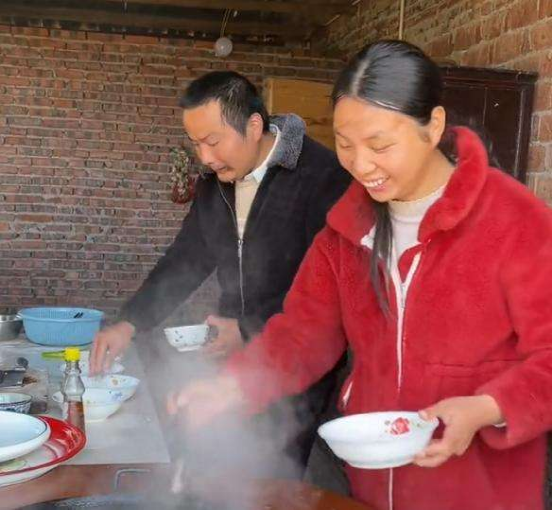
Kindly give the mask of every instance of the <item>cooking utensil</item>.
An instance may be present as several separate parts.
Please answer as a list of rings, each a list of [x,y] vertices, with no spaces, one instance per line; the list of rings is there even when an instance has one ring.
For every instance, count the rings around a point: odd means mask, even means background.
[[[24,377],[25,377],[28,366],[28,360],[22,357],[18,357],[16,361],[16,365],[12,368],[8,369],[0,370],[0,388],[19,386],[22,386]]]
[[[77,318],[82,318],[84,314],[83,312],[79,312],[77,313],[72,317],[76,319]]]
[[[174,469],[172,474],[170,490],[172,494],[180,494],[185,492],[188,488],[188,484],[190,480],[190,463],[185,461],[185,454],[186,450],[185,441],[185,429],[178,413],[172,417],[167,433],[168,445],[169,451],[173,460]]]
[[[16,314],[8,314],[4,315],[0,315],[0,341],[4,341],[11,340],[17,338],[21,330],[23,323],[22,319]]]

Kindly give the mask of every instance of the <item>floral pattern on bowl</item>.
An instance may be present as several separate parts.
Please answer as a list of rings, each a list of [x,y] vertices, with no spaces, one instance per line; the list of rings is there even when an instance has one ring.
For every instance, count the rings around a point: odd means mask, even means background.
[[[403,417],[399,417],[392,421],[386,421],[385,425],[389,428],[385,431],[389,434],[394,435],[398,435],[405,434],[410,432],[411,423],[409,419]]]
[[[0,411],[7,411],[25,414],[28,414],[30,410],[32,401],[32,397],[29,395],[21,393],[0,393]]]

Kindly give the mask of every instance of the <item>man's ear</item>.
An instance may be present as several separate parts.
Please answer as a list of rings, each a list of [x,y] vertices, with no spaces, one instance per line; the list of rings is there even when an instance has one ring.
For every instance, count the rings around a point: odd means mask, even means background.
[[[250,116],[246,128],[246,134],[248,137],[252,137],[254,141],[260,141],[262,137],[263,133],[263,120],[260,114],[255,113]]]

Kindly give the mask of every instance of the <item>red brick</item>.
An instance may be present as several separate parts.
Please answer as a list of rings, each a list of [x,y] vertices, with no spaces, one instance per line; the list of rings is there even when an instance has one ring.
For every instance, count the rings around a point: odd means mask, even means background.
[[[552,112],[550,112],[540,116],[539,122],[538,139],[541,142],[552,142]]]
[[[528,51],[529,40],[527,30],[524,29],[513,32],[509,32],[501,36],[494,40],[491,58],[491,63],[501,64],[512,60]]]
[[[544,171],[544,167],[546,154],[546,150],[545,146],[533,144],[530,148],[529,153],[527,168],[528,171],[533,172],[540,172]]]
[[[22,214],[17,216],[17,220],[20,221],[24,222],[43,223],[48,223],[53,221],[54,217],[50,215],[32,214]]]
[[[482,39],[481,32],[481,23],[475,23],[466,27],[464,26],[457,29],[454,34],[454,51],[464,50],[478,43]]]
[[[539,18],[544,18],[552,16],[552,0],[539,0]]]
[[[534,110],[535,112],[539,112],[552,109],[552,83],[548,82],[538,81],[536,85],[535,95]]]
[[[531,28],[530,35],[530,40],[532,50],[546,49],[550,49],[552,46],[552,18],[548,19],[538,23]]]
[[[541,52],[540,56],[539,69],[539,75],[541,79],[545,79],[551,77],[552,77],[552,50],[545,52]]]
[[[135,44],[158,44],[159,42],[159,37],[149,36],[127,35],[125,35],[124,39],[126,43]]]
[[[91,32],[87,32],[87,39],[92,41],[111,42],[115,42],[115,43],[123,41],[124,36],[120,34],[111,34]]]
[[[545,170],[550,172],[551,170],[552,172],[552,143],[549,143],[544,145],[544,146],[546,150],[545,161],[544,166],[545,164]]]
[[[451,34],[446,34],[436,38],[429,43],[426,49],[427,53],[433,58],[440,58],[449,56],[453,49],[452,37]]]
[[[535,191],[537,196],[542,199],[546,201],[547,203],[552,204],[552,177],[548,176],[539,176],[536,182],[536,187]]]
[[[540,60],[540,55],[535,53],[530,54],[522,57],[511,62],[510,68],[518,70],[529,72],[537,72],[539,69]]]
[[[511,30],[530,25],[534,23],[538,18],[538,13],[536,7],[535,0],[519,0],[508,9],[506,16],[505,25],[506,30]]]
[[[483,39],[488,40],[493,39],[499,36],[504,32],[505,18],[505,14],[502,12],[497,12],[481,20],[481,35]]]
[[[87,34],[86,32],[62,30],[52,29],[50,33],[52,37],[75,40],[85,40]]]

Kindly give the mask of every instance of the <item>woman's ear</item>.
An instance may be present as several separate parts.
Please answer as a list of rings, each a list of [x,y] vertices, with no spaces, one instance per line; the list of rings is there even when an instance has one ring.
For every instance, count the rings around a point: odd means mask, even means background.
[[[432,109],[431,118],[429,124],[429,135],[431,144],[435,147],[437,147],[442,137],[446,127],[446,111],[442,106],[438,106]]]
[[[255,142],[261,140],[263,133],[263,119],[259,113],[252,114],[247,123],[246,132],[248,136],[252,137]]]

